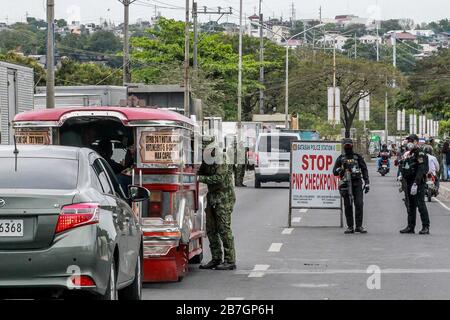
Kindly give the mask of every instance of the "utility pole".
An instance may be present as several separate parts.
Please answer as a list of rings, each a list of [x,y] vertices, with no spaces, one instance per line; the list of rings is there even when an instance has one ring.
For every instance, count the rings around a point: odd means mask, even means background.
[[[263,23],[264,23],[262,11],[262,0],[260,0],[259,3],[259,12],[260,34],[260,65],[261,63],[260,70],[260,83],[262,87],[264,85],[264,68],[263,64],[264,60],[264,46],[263,27]],[[263,88],[261,87],[260,91],[259,104],[260,114],[264,114],[264,92]]]
[[[355,46],[354,51],[355,61],[357,58],[357,35],[355,31],[354,40]]]
[[[238,130],[238,141],[240,141],[241,130],[242,126],[242,119],[241,115],[242,111],[242,73],[243,65],[242,61],[243,51],[243,0],[240,0],[239,19],[239,51],[238,74],[238,106],[237,110]]]
[[[220,15],[218,21],[225,15],[233,15],[231,6],[228,11],[224,11],[220,6],[217,10],[211,10],[204,6],[202,10],[198,10],[198,3],[194,0],[193,1],[193,8],[192,8],[194,36],[193,53],[193,66],[196,71],[198,68],[198,45],[199,41],[198,20],[198,14],[216,15]]]
[[[46,102],[46,106],[49,110],[55,108],[55,73],[54,48],[54,7],[55,5],[54,0],[47,0],[47,55],[46,59],[47,69],[47,79]]]
[[[193,58],[193,67],[196,72],[198,69],[198,14],[197,9],[198,11],[198,6],[196,1],[193,1],[192,14],[194,27],[193,25],[194,33],[194,39]]]
[[[380,57],[379,54],[379,24],[380,23],[376,22],[376,37],[377,35],[376,43],[377,59],[377,63],[380,59],[378,58]]]
[[[130,64],[129,53],[129,6],[137,0],[117,0],[122,3],[124,7],[124,22],[123,31],[124,35],[123,58],[123,85],[127,85],[126,84],[131,82]]]
[[[386,78],[386,84],[385,101],[385,142],[387,145],[388,141],[388,98],[387,85],[388,87],[387,79],[387,75]]]
[[[186,0],[185,15],[185,47],[184,70],[184,113],[186,117],[190,117],[190,93],[189,72],[190,50],[190,26],[189,28],[190,20],[190,12],[189,8],[190,4],[190,0]]]
[[[397,52],[396,47],[397,43],[396,38],[396,34],[397,33],[393,32],[392,37],[393,53],[393,66],[396,67],[397,65]]]
[[[333,40],[333,128],[335,128],[337,120],[336,122],[336,70],[337,72],[336,63],[336,45]]]

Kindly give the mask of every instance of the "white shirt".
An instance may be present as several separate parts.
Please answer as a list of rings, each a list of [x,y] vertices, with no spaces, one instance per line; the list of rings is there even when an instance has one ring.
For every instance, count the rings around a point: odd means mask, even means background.
[[[429,173],[432,173],[434,176],[439,171],[440,167],[439,168],[439,163],[436,157],[432,155],[428,154],[429,168]]]

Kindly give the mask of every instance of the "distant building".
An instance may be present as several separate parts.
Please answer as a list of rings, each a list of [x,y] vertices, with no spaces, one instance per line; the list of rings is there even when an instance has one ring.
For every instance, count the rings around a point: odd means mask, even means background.
[[[9,28],[7,24],[5,23],[0,23],[0,32],[5,30],[9,30]]]
[[[367,18],[361,18],[357,16],[349,14],[350,15],[339,15],[335,17],[335,24],[341,27],[346,27],[350,25],[359,24],[367,24],[368,20]]]
[[[364,44],[372,44],[381,43],[382,38],[379,36],[369,35],[365,35],[360,37],[359,36],[359,41]]]
[[[349,38],[346,37],[338,34],[326,34],[325,36],[318,40],[318,43],[324,44],[325,46],[330,47],[334,47],[338,50],[343,51],[343,48]]]
[[[270,38],[277,43],[281,44],[282,43],[285,41],[283,40],[289,38],[290,34],[290,28],[286,26],[280,25],[275,25],[271,27],[272,33],[269,37]]]
[[[410,33],[405,31],[399,32],[393,31],[391,31],[387,33],[387,44],[390,45],[392,44],[392,38],[394,34],[397,41],[409,41],[413,42],[418,43],[417,37],[414,35]]]

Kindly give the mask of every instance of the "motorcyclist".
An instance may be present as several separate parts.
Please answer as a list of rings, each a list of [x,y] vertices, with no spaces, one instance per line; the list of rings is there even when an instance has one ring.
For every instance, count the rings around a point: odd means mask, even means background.
[[[380,170],[381,169],[383,160],[387,160],[387,164],[389,169],[390,167],[390,160],[391,154],[386,144],[383,144],[381,149],[378,155],[378,163],[377,161],[378,166],[378,170]]]

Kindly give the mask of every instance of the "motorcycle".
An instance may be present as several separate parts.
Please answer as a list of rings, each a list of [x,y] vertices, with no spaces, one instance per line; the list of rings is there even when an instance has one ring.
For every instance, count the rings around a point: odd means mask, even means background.
[[[437,179],[435,175],[431,173],[428,173],[427,175],[426,186],[426,195],[428,199],[428,202],[431,202],[432,198],[438,196],[439,193],[438,190],[436,183],[436,179]]]
[[[384,152],[380,154],[381,160],[380,167],[378,168],[378,172],[382,175],[380,176],[384,176],[389,173],[390,170],[389,165],[389,154]]]

